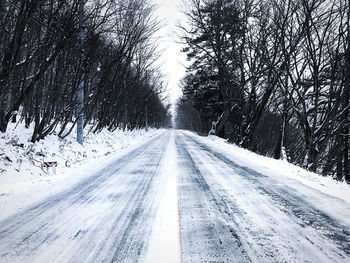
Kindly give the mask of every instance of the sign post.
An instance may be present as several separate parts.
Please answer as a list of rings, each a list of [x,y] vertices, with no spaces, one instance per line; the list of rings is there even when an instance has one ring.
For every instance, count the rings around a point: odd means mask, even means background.
[[[49,176],[50,175],[49,170],[49,168],[52,168],[53,170],[53,174],[56,175],[56,173],[57,161],[52,161],[54,162],[43,162],[42,166],[45,167],[46,167],[46,172]]]
[[[212,123],[212,127],[210,131],[209,130],[209,135],[216,135],[216,128],[217,122],[213,121]]]

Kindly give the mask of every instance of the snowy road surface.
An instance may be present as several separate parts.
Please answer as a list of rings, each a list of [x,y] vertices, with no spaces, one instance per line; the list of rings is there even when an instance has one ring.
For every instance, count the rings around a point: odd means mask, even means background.
[[[195,136],[181,131],[167,131],[149,140],[139,147],[119,158],[109,167],[86,175],[85,179],[64,192],[55,195],[0,222],[0,262],[203,262],[350,262],[350,226],[349,219],[339,220],[341,215],[328,213],[307,201],[308,197],[297,194],[294,188],[306,189],[305,185],[289,187],[284,181],[257,172],[251,168],[238,166],[235,161],[209,147]],[[312,195],[320,200],[329,200],[349,211],[350,204],[313,189],[307,189]]]

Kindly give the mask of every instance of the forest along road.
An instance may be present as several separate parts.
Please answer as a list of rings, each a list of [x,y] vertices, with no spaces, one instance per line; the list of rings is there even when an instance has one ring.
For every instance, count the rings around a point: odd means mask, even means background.
[[[87,175],[85,180],[67,190],[0,222],[0,262],[204,262],[350,262],[350,227],[339,222],[331,215],[314,207],[282,181],[259,173],[248,167],[241,167],[232,160],[212,149],[196,136],[180,131],[166,131],[115,161],[114,165],[94,174]],[[324,198],[329,198],[315,190],[310,190]],[[341,202],[333,197],[328,197],[335,202]],[[350,210],[350,204],[343,204],[346,208]]]

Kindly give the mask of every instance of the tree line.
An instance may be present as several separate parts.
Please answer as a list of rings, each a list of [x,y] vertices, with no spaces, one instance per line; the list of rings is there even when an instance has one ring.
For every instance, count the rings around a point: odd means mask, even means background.
[[[32,0],[28,1],[14,0],[5,0],[0,2],[0,132],[6,132],[9,121],[16,122],[23,121],[27,127],[34,124],[34,130],[31,141],[35,142],[54,132],[63,139],[71,132],[79,116],[84,115],[84,126],[91,124],[92,131],[96,132],[106,127],[110,129],[143,127],[147,124],[158,127],[165,125],[170,121],[168,106],[164,105],[162,95],[164,88],[163,78],[155,63],[158,56],[154,35],[158,28],[158,23],[153,17],[154,7],[146,1],[139,0]],[[77,90],[82,80],[84,84],[84,107],[77,111]],[[84,1],[84,17],[79,17],[80,1]],[[79,41],[79,36],[82,26],[84,35],[83,41]]]
[[[350,55],[350,9],[349,0],[189,0],[185,12],[188,22],[180,25],[185,46],[183,50],[191,63],[181,84],[184,95],[178,103],[176,121],[179,128],[191,129],[201,133],[207,133],[215,121],[217,134],[243,147],[259,153],[278,158],[285,156],[292,162],[300,165],[312,171],[333,176],[340,180],[344,178],[350,183],[349,143]]]

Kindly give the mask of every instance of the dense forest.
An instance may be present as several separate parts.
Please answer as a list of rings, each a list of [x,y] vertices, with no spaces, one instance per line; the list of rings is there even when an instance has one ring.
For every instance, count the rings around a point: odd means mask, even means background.
[[[156,46],[154,34],[158,29],[158,22],[153,18],[154,7],[142,0],[90,0],[33,0],[29,1],[15,0],[5,0],[0,2],[0,131],[6,132],[9,122],[24,122],[27,128],[33,124],[34,130],[31,141],[35,142],[54,132],[62,139],[71,132],[77,121],[83,116],[82,127],[88,125],[93,132],[97,132],[106,127],[111,130],[118,128],[132,129],[149,125],[158,127],[169,124],[170,118],[168,108],[163,102],[164,82],[161,74],[155,63],[159,55]]]
[[[188,21],[180,25],[186,54],[190,64],[181,85],[184,94],[177,104],[177,114],[176,121],[179,128],[190,129],[207,135],[211,128],[216,128],[216,134],[246,148],[265,155],[277,158],[288,158],[289,161],[325,175],[331,175],[340,180],[345,179],[350,183],[349,143],[350,55],[349,51],[350,37],[350,11],[349,0],[188,0],[185,12]]]

